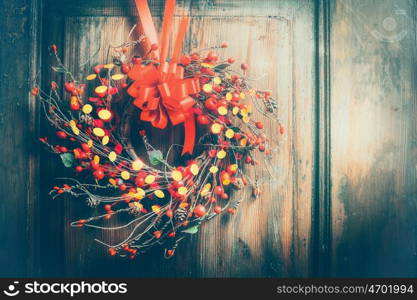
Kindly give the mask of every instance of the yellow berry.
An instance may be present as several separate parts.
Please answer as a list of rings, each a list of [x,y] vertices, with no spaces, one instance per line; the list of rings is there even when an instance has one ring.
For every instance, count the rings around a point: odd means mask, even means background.
[[[210,84],[204,84],[203,87],[203,91],[207,93],[210,93],[212,90],[212,85]]]
[[[226,129],[225,136],[230,139],[233,138],[235,133],[234,133],[233,129],[228,129],[227,131]]]
[[[221,150],[217,152],[217,156],[220,160],[221,159],[225,158],[227,153],[225,152],[227,151]]]
[[[109,136],[106,135],[106,137],[105,135],[102,139],[102,143],[103,145],[107,145],[109,141]]]
[[[161,190],[157,190],[153,193],[157,196],[155,197],[161,198],[161,199],[165,197],[165,195],[163,191]]]
[[[121,174],[121,178],[125,180],[128,180],[130,177],[130,173],[127,171],[122,171]]]
[[[144,165],[142,161],[139,159],[135,160],[132,164],[132,169],[136,171],[138,171],[142,169]]]
[[[117,154],[113,151],[109,153],[108,157],[111,162],[114,162],[117,158]]]
[[[93,109],[92,105],[88,104],[85,104],[82,109],[83,113],[88,114],[90,114],[91,113]]]
[[[188,191],[189,190],[185,187],[182,187],[178,188],[178,194],[182,195],[186,195]]]
[[[103,137],[105,135],[105,131],[101,128],[97,127],[93,129],[93,133],[97,136],[99,137]]]
[[[176,170],[173,170],[171,174],[173,179],[176,181],[180,181],[183,177],[182,178],[182,173],[180,171]]]
[[[147,175],[145,178],[145,183],[150,184],[152,184],[155,180],[155,176],[153,175]]]
[[[199,172],[199,168],[197,164],[192,164],[190,167],[191,174],[192,173],[195,177]]]
[[[218,171],[218,167],[217,166],[213,166],[211,167],[210,167],[209,171],[214,174],[215,173],[219,172]]]

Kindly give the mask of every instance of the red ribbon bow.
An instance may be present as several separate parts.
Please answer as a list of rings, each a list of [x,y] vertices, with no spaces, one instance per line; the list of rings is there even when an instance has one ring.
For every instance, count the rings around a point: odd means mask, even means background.
[[[135,98],[133,104],[142,110],[140,117],[141,120],[150,122],[154,127],[162,129],[166,128],[169,118],[174,126],[184,122],[185,132],[185,137],[184,146],[182,154],[188,153],[192,154],[195,141],[195,121],[193,107],[196,101],[190,95],[198,93],[200,90],[199,82],[197,78],[183,79],[183,68],[174,64],[164,63],[164,66],[158,68],[152,64],[146,65],[135,65],[129,73],[129,77],[136,81],[128,88],[128,93]],[[167,71],[168,67],[171,70]]]
[[[169,64],[166,60],[168,55],[169,43],[169,39],[172,29],[172,23],[175,6],[175,0],[167,0],[166,3],[161,35],[160,46],[154,53],[154,57],[159,58],[160,62],[159,67],[152,63],[145,65],[136,64],[128,74],[128,76],[135,81],[128,89],[128,94],[135,98],[133,104],[141,109],[140,119],[149,122],[155,127],[163,129],[166,128],[169,118],[174,126],[184,122],[185,132],[184,146],[182,154],[188,153],[192,154],[195,141],[195,121],[193,108],[195,101],[190,95],[196,94],[200,91],[199,78],[193,78],[183,79],[183,73],[184,71],[182,67],[177,65],[179,59],[183,41],[188,25],[188,17],[182,17],[173,50],[172,58]],[[139,16],[139,31],[146,35],[144,47],[147,54],[152,45],[157,43],[156,35],[156,30],[151,16],[147,0],[136,0],[136,4]]]

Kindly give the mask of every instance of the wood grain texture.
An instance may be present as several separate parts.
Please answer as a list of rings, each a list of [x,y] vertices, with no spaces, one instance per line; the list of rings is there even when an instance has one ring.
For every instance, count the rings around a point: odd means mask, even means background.
[[[39,268],[37,257],[38,251],[38,204],[37,195],[39,180],[38,172],[39,154],[39,149],[36,137],[38,130],[38,112],[35,99],[30,94],[30,89],[39,67],[38,45],[40,32],[39,23],[40,1],[33,1],[19,0],[17,1],[1,1],[0,6],[0,35],[3,41],[0,50],[0,87],[1,91],[0,110],[0,139],[2,140],[0,177],[2,181],[0,185],[0,239],[2,243],[0,250],[0,260],[1,276],[15,277],[19,276],[36,275]]]
[[[39,150],[38,136],[54,133],[43,119],[39,124],[38,105],[29,94],[32,79],[41,71],[41,83],[45,90],[53,79],[62,87],[63,79],[51,73],[49,66],[54,63],[47,46],[55,43],[64,61],[80,78],[89,73],[90,66],[106,58],[106,44],[124,41],[137,16],[132,0],[41,0],[0,1],[0,32],[7,41],[0,49],[1,90],[0,137],[5,142],[1,148],[0,238],[5,244],[0,250],[0,276],[32,276],[225,277],[346,276],[417,276],[416,167],[416,94],[417,90],[416,53],[416,2],[411,0],[337,0],[329,1],[295,0],[258,1],[252,0],[178,0],[175,25],[183,11],[191,14],[191,23],[184,51],[228,41],[231,46],[222,54],[250,63],[249,75],[260,88],[270,89],[280,100],[280,116],[286,130],[284,137],[277,135],[277,128],[264,119],[267,129],[279,142],[268,169],[275,176],[269,179],[267,168],[260,166],[250,171],[259,181],[264,192],[262,199],[243,201],[237,215],[217,218],[201,227],[201,231],[180,245],[174,258],[169,260],[162,259],[162,248],[156,249],[132,262],[109,256],[93,239],[119,240],[125,233],[101,234],[93,230],[77,230],[69,227],[69,222],[96,213],[81,199],[61,198],[53,200],[47,194],[57,177],[73,175],[70,170],[64,170],[58,157]],[[149,1],[156,25],[161,23],[164,0]],[[167,151],[167,144],[160,130],[151,130],[151,142]],[[169,127],[169,143],[182,141],[182,127]],[[144,151],[134,131],[132,139],[138,151]],[[243,193],[236,193],[233,197],[243,197]]]
[[[417,241],[416,204],[416,124],[416,1],[361,1],[332,1],[330,57],[331,61],[331,108],[332,232],[332,275],[337,276],[415,276],[417,271],[416,256]]]
[[[272,91],[280,101],[280,117],[287,132],[283,137],[276,134],[278,130],[270,121],[264,120],[268,131],[280,143],[268,168],[275,178],[271,178],[263,165],[250,171],[259,181],[265,194],[258,200],[250,199],[244,202],[234,217],[227,216],[216,218],[203,226],[199,234],[191,237],[180,246],[175,257],[168,261],[161,258],[162,249],[156,249],[132,262],[110,257],[105,253],[104,249],[93,241],[94,237],[119,240],[126,232],[102,235],[93,231],[72,229],[68,225],[71,220],[85,217],[94,211],[86,206],[81,199],[60,199],[61,203],[46,213],[54,215],[47,227],[52,236],[61,236],[58,247],[49,249],[49,253],[60,266],[48,270],[70,276],[196,277],[264,277],[307,276],[311,274],[311,220],[315,116],[314,103],[315,88],[314,81],[314,3],[310,1],[264,1],[260,4],[252,1],[188,1],[179,3],[177,11],[186,10],[191,14],[191,24],[185,50],[192,50],[198,45],[201,49],[227,40],[231,46],[221,55],[230,56],[250,64],[249,77],[257,79],[253,85]],[[60,30],[52,29],[47,38],[50,42],[55,38],[61,43],[64,60],[71,70],[81,78],[90,72],[90,65],[105,60],[107,43],[116,44],[124,40],[135,21],[134,13],[119,6],[125,2],[109,1],[110,5],[119,5],[102,12],[105,17],[94,14],[78,12],[80,16],[74,16],[72,9],[69,16],[62,15],[65,39],[60,42]],[[150,140],[158,146],[166,147],[166,141],[161,139],[161,132],[155,131]],[[60,176],[55,167],[44,172],[44,182],[50,182],[52,176]],[[170,128],[171,141],[181,139],[181,128]],[[154,13],[156,24],[160,24],[160,12],[157,8]],[[52,225],[59,215],[65,220]],[[164,1],[152,1],[152,7],[158,5]],[[91,64],[80,65],[91,59]],[[234,197],[244,196],[236,193]]]

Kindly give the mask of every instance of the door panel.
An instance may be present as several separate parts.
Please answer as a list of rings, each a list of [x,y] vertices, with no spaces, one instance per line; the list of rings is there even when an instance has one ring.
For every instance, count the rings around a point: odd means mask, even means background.
[[[272,124],[258,115],[278,144],[271,163],[249,170],[260,182],[263,193],[262,198],[244,200],[236,216],[215,218],[179,247],[173,259],[162,259],[162,249],[156,249],[134,261],[110,257],[94,238],[118,240],[127,232],[105,234],[91,230],[76,230],[69,226],[70,221],[96,213],[82,199],[52,198],[47,195],[50,188],[58,183],[54,178],[73,176],[72,172],[64,170],[59,159],[40,149],[37,137],[54,133],[39,113],[39,104],[28,92],[35,79],[41,79],[42,87],[47,90],[52,79],[62,86],[62,78],[49,72],[54,59],[49,55],[48,45],[56,44],[64,61],[74,73],[82,77],[90,72],[89,64],[100,62],[106,57],[106,45],[123,41],[137,18],[133,0],[16,0],[0,2],[0,30],[9,42],[0,47],[1,90],[0,137],[4,142],[1,148],[2,160],[0,194],[0,238],[6,244],[0,250],[0,276],[112,276],[161,277],[257,277],[310,276],[417,276],[416,239],[416,88],[416,2],[409,0],[334,0],[330,1],[310,0],[179,0],[174,23],[184,11],[191,15],[191,23],[184,51],[219,44],[224,40],[231,45],[223,54],[250,63],[249,75],[258,87],[271,90],[280,101],[279,115],[287,133],[280,137]],[[160,26],[164,7],[164,0],[149,1],[156,25]],[[151,130],[151,142],[165,150],[167,145],[158,131]],[[169,128],[170,142],[181,141],[182,128]],[[243,192],[233,196],[243,198]],[[142,146],[136,142],[139,153]]]
[[[192,19],[184,51],[216,45],[228,40],[230,47],[224,51],[225,58],[231,56],[250,65],[249,76],[257,88],[270,90],[276,95],[280,103],[279,114],[287,133],[283,136],[277,135],[278,127],[258,113],[255,117],[264,122],[269,133],[280,145],[274,150],[273,159],[267,169],[261,165],[250,171],[258,180],[263,193],[260,199],[249,198],[242,203],[236,215],[216,218],[203,226],[199,234],[191,237],[178,248],[175,257],[169,260],[162,259],[162,249],[156,249],[134,261],[127,261],[107,256],[104,248],[94,242],[93,238],[120,240],[127,232],[103,235],[98,232],[69,228],[68,223],[72,220],[88,216],[93,210],[86,206],[81,199],[59,199],[63,203],[52,209],[65,220],[57,226],[47,228],[53,236],[60,236],[64,251],[60,247],[48,251],[51,255],[63,257],[62,265],[54,272],[62,271],[68,276],[104,275],[137,276],[258,277],[271,276],[306,276],[310,274],[312,185],[314,141],[314,3],[310,1],[250,1],[178,2],[177,12],[189,11]],[[55,9],[52,3],[49,13],[56,16],[46,27],[61,24],[64,33],[61,45],[65,62],[74,73],[84,77],[91,72],[91,64],[102,62],[107,57],[107,44],[119,44],[126,38],[136,19],[134,8],[124,1],[107,1],[95,10],[91,10],[94,1],[71,1]],[[160,26],[163,1],[152,1],[151,8],[156,24]],[[51,29],[47,35],[48,42],[58,44],[62,31]],[[155,130],[150,141],[163,149],[167,144]],[[170,128],[171,141],[180,139],[181,130]],[[249,191],[234,193],[234,197],[248,197]],[[48,171],[49,176],[58,176],[60,172]],[[178,26],[178,15],[174,23]]]
[[[342,276],[415,276],[416,272],[416,257],[416,156],[416,17],[416,1],[332,1],[331,10],[331,145],[332,219],[333,275]]]

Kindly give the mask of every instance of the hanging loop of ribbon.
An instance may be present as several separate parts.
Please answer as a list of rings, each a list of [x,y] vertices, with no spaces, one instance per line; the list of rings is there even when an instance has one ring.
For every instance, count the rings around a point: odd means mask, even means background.
[[[182,67],[177,65],[180,55],[183,41],[188,25],[189,18],[185,16],[182,17],[173,50],[171,61],[167,62],[170,35],[172,30],[172,21],[175,8],[175,0],[167,0],[165,9],[159,48],[161,52],[156,52],[155,55],[160,60],[159,64],[134,65],[128,75],[134,82],[130,86],[127,91],[134,99],[133,104],[141,109],[140,119],[151,123],[154,127],[162,129],[166,128],[169,119],[174,126],[183,123],[185,135],[182,155],[187,153],[192,154],[195,142],[195,120],[193,107],[196,100],[191,96],[200,92],[199,78],[190,78],[184,79],[184,71]],[[139,28],[140,32],[145,34],[147,38],[144,47],[146,52],[150,45],[156,43],[156,30],[150,12],[147,0],[136,0],[136,6],[138,10],[139,18]]]

